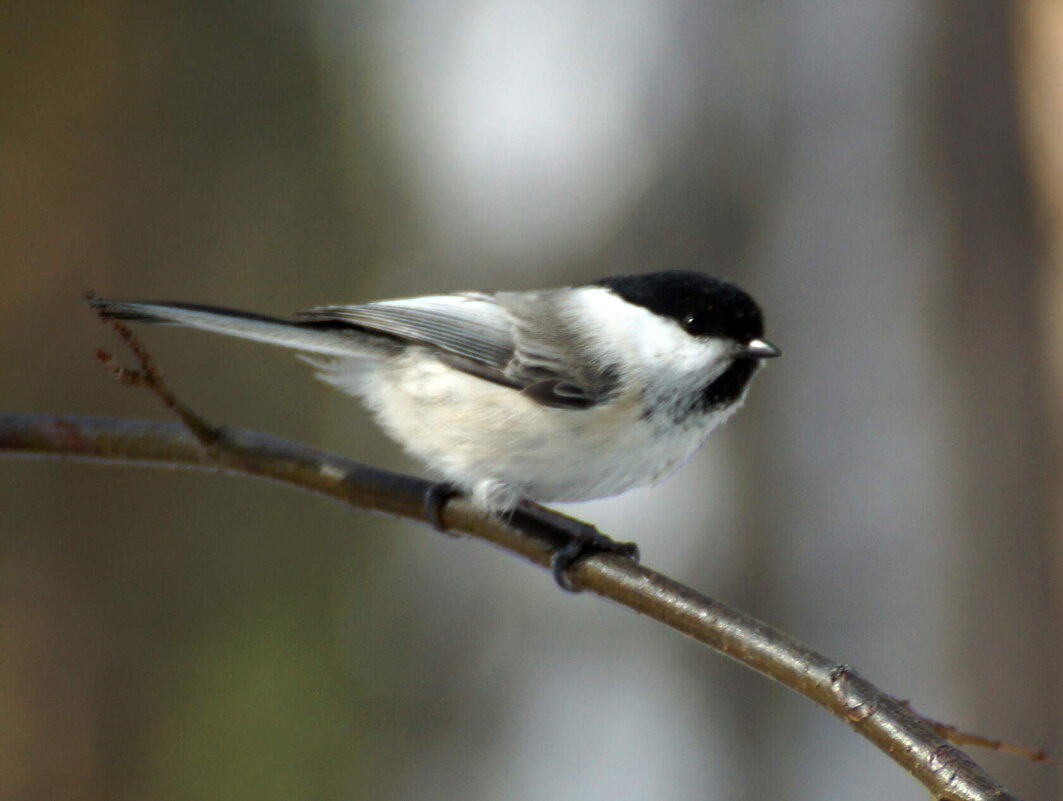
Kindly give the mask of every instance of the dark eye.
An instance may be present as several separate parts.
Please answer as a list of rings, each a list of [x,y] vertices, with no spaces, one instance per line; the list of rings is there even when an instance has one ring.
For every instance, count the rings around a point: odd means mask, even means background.
[[[684,330],[691,335],[696,336],[704,334],[707,329],[707,315],[691,313],[683,317],[681,324]]]

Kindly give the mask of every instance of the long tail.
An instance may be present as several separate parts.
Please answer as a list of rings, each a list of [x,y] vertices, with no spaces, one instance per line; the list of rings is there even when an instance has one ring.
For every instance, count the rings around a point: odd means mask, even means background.
[[[388,339],[337,321],[296,322],[230,309],[193,304],[165,302],[133,302],[92,298],[87,301],[105,317],[142,322],[177,325],[262,342],[309,353],[337,356],[368,356],[381,355],[395,344]]]

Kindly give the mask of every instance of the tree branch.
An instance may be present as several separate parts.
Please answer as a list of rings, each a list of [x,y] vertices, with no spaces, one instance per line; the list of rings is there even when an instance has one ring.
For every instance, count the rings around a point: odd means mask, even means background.
[[[1004,801],[1015,798],[966,755],[937,735],[933,723],[913,712],[907,704],[881,691],[848,666],[825,657],[773,627],[635,562],[612,554],[595,554],[579,561],[568,573],[574,584],[646,615],[768,676],[828,709],[873,743],[922,783],[935,798],[959,801]],[[423,498],[430,484],[424,480],[367,466],[349,459],[261,433],[224,428],[224,448],[208,450],[184,424],[45,414],[0,414],[0,453],[49,456],[116,464],[151,465],[222,471],[260,477],[330,497],[354,508],[426,522]],[[449,530],[488,541],[545,568],[567,535],[527,511],[519,509],[508,522],[483,516],[458,496],[442,511]]]

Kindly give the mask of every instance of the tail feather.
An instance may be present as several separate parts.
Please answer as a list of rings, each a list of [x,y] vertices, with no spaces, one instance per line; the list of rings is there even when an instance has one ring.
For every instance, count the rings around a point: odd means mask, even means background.
[[[304,352],[334,356],[365,356],[384,353],[394,347],[394,340],[377,335],[340,322],[297,322],[231,309],[194,304],[149,301],[145,302],[121,301],[92,298],[87,301],[104,317],[123,320],[182,326],[266,343]]]

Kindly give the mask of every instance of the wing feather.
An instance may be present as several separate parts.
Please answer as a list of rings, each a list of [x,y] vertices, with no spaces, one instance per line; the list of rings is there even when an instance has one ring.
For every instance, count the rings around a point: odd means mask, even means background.
[[[607,399],[617,384],[614,372],[607,366],[597,365],[580,351],[580,340],[562,318],[554,302],[541,302],[543,293],[458,294],[420,297],[358,305],[316,307],[299,313],[301,319],[336,320],[440,351],[440,357],[454,368],[497,384],[513,388],[546,407],[585,409]]]
[[[512,325],[505,310],[498,306],[490,295],[466,293],[460,294],[422,297],[349,306],[325,306],[299,312],[301,318],[338,320],[478,361],[502,371],[513,357],[514,345]]]

